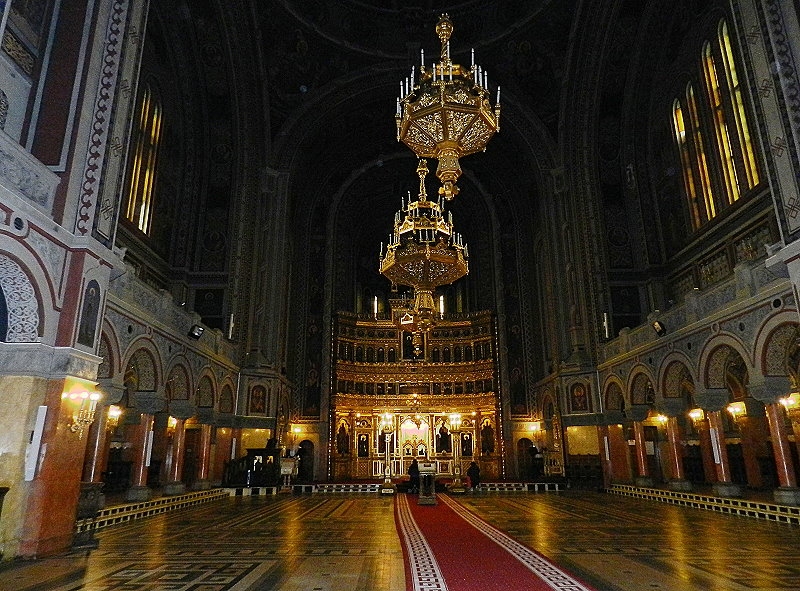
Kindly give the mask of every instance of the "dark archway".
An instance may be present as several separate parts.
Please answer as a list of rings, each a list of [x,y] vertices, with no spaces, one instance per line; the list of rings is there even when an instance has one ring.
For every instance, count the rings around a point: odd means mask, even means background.
[[[298,461],[298,471],[297,478],[299,483],[309,483],[313,482],[314,472],[314,449],[315,447],[312,441],[305,439],[299,445],[297,457]]]

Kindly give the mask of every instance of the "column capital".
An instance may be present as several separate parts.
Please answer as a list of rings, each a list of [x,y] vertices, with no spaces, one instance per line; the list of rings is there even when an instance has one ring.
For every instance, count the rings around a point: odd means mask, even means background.
[[[153,415],[165,409],[166,401],[163,389],[152,391],[136,391],[131,394],[132,405],[138,412]]]
[[[674,417],[684,415],[688,410],[686,399],[679,397],[664,397],[657,405],[657,410],[665,415],[669,417]]]
[[[747,388],[750,395],[757,400],[765,404],[773,404],[778,402],[780,398],[787,396],[792,390],[788,376],[753,376],[749,382]]]
[[[108,405],[118,404],[123,398],[125,387],[123,382],[110,378],[98,378],[97,380],[99,389],[104,395],[103,404]]]
[[[713,412],[722,410],[729,404],[729,392],[727,388],[697,388],[694,394],[694,398],[699,407],[706,411]]]
[[[646,404],[633,404],[626,412],[626,416],[631,420],[638,422],[644,421],[647,417],[651,410],[651,406]]]
[[[181,419],[185,420],[192,417],[196,414],[196,410],[193,404],[188,400],[170,400],[167,405],[167,410],[169,414],[177,419]]]

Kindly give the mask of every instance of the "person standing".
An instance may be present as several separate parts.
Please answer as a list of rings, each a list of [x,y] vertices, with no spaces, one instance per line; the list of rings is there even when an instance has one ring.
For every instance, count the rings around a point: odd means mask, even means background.
[[[414,458],[411,463],[408,470],[409,477],[410,481],[409,492],[412,493],[418,493],[420,484],[420,472],[418,462],[416,458]]]
[[[470,463],[470,464],[466,472],[467,476],[469,479],[469,488],[473,489],[479,485],[480,481],[480,469],[476,462],[474,461]]]

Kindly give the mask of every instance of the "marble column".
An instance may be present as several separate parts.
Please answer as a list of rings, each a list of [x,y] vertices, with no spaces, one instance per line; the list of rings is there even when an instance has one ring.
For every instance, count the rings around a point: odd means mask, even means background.
[[[649,470],[643,422],[639,421],[633,421],[633,427],[636,459],[638,476],[635,479],[636,486],[645,487],[652,487],[654,483],[653,479],[649,474]]]
[[[173,430],[173,435],[171,447],[171,464],[169,467],[168,480],[163,489],[164,495],[171,495],[182,494],[186,489],[185,484],[182,482],[186,435],[185,426],[186,419],[173,417],[175,420],[175,426]]]
[[[598,425],[597,430],[600,453],[600,457],[603,481],[603,487],[608,488],[612,483],[612,477],[613,471],[612,466],[611,445],[609,435],[609,429],[608,425]]]
[[[201,424],[200,429],[200,447],[198,473],[198,477],[193,486],[193,490],[206,490],[210,488],[209,472],[211,453],[211,446],[212,426],[208,424]]]
[[[668,483],[668,487],[672,490],[684,491],[688,491],[692,489],[692,484],[686,479],[683,458],[683,433],[678,420],[677,416],[668,416],[666,427],[666,431],[669,454],[669,459],[672,476]]]
[[[171,446],[171,462],[167,476],[167,482],[163,489],[165,495],[182,494],[186,489],[183,479],[183,472],[186,442],[186,420],[195,415],[196,409],[188,400],[171,400],[168,405],[169,415],[176,421]]]
[[[774,452],[779,483],[779,488],[774,491],[773,495],[776,502],[795,505],[800,505],[800,491],[797,487],[797,481],[795,473],[787,430],[785,423],[785,410],[779,402],[766,405],[767,419]]]
[[[241,456],[241,439],[242,433],[241,428],[233,428],[231,437],[230,460],[234,460]]]
[[[152,491],[147,485],[147,479],[149,459],[149,449],[150,437],[154,420],[154,415],[147,413],[141,413],[139,423],[136,427],[133,444],[134,455],[131,478],[132,477],[131,485],[126,494],[126,500],[131,501],[145,501],[152,498]]]
[[[140,421],[136,428],[133,444],[134,456],[132,471],[132,485],[126,493],[127,500],[132,501],[149,500],[152,496],[152,491],[147,485],[147,477],[151,437],[155,414],[163,410],[166,402],[163,387],[156,391],[135,391],[130,394],[132,406],[128,411],[141,413]]]
[[[789,393],[792,389],[787,376],[769,376],[753,375],[748,386],[748,390],[751,396],[764,404],[776,467],[779,484],[778,488],[773,491],[773,498],[777,503],[793,505],[800,505],[800,490],[797,486],[797,479],[794,468],[787,428],[785,422],[785,415],[786,411],[779,401]]]
[[[102,483],[102,478],[107,462],[107,450],[106,446],[108,430],[107,419],[107,406],[103,404],[98,404],[96,408],[96,414],[88,433],[87,450],[84,460],[83,474],[82,481],[89,483]]]
[[[731,477],[730,465],[727,451],[723,420],[722,417],[722,410],[716,410],[707,412],[709,431],[714,459],[716,478],[716,482],[712,485],[712,489],[717,496],[726,497],[737,497],[742,495],[742,487],[732,482]]]
[[[727,388],[702,388],[698,387],[693,398],[705,412],[708,424],[708,435],[710,440],[715,476],[715,481],[712,486],[713,494],[723,497],[738,497],[742,495],[742,487],[732,482],[729,461],[727,451],[722,413],[729,403],[729,392]]]

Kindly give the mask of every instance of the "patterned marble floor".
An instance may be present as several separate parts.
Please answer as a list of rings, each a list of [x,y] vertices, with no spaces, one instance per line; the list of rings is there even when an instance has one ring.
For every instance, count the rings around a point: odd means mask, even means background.
[[[94,551],[27,562],[15,561],[0,565],[0,591],[267,591],[405,591],[402,551],[393,519],[392,498],[362,494],[236,497],[99,531],[100,547]],[[551,559],[601,591],[753,591],[800,590],[800,532],[797,527],[623,497],[586,492],[553,494],[478,494],[459,497],[461,503],[498,528]]]

